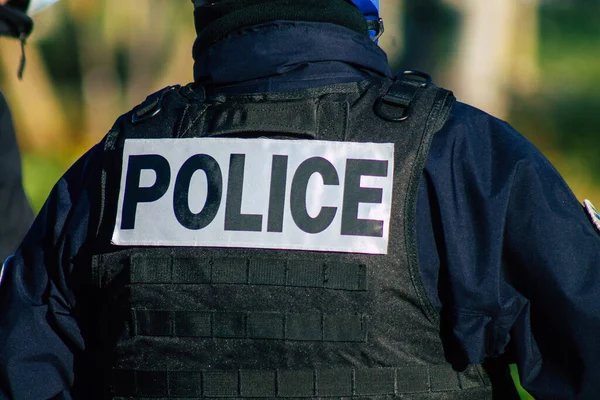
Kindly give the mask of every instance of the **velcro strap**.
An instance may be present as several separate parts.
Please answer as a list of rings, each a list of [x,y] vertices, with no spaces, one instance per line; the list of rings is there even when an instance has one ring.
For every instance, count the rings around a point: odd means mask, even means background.
[[[343,140],[347,126],[349,106],[346,102],[320,101],[315,99],[279,101],[275,102],[262,101],[256,102],[241,102],[237,101],[227,102],[210,107],[207,112],[209,117],[206,131],[202,136],[214,137],[219,136],[231,136],[242,137],[259,133],[266,133],[278,135],[317,139],[325,136],[330,140]]]
[[[328,314],[316,313],[310,314],[242,312],[186,311],[132,310],[133,334],[137,336],[172,337],[227,338],[262,339],[297,341],[340,342],[365,342],[368,334],[368,317],[362,314]]]
[[[318,131],[317,104],[314,100],[310,101],[298,101],[283,103],[278,102],[246,103],[239,104],[227,102],[221,105],[217,105],[209,109],[211,116],[206,135],[211,136],[217,136],[234,135],[253,132],[280,133],[284,132],[303,136],[316,137]]]
[[[336,398],[358,396],[394,396],[433,392],[461,391],[490,385],[481,372],[479,366],[471,366],[464,372],[458,373],[448,365],[407,365],[391,368],[288,370],[242,370],[220,371],[211,370],[195,371],[151,371],[117,370],[113,371],[113,393],[118,396],[129,396],[155,398],[186,398],[191,399],[212,398],[304,398],[325,397]]]

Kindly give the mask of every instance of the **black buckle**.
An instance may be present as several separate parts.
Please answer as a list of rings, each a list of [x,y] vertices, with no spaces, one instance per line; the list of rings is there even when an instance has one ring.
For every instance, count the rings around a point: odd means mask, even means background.
[[[139,124],[158,115],[162,110],[163,99],[167,93],[173,90],[179,89],[181,85],[176,85],[165,88],[162,90],[149,96],[144,102],[133,109],[131,119],[131,123],[135,125]]]
[[[425,88],[433,82],[431,76],[423,72],[411,70],[407,70],[397,75],[396,80],[390,87],[385,95],[379,97],[374,106],[374,111],[377,116],[389,122],[401,122],[409,119],[410,107],[419,90]],[[398,116],[390,114],[384,110],[384,105],[389,105],[401,110],[401,114]],[[417,79],[406,78],[411,76],[421,78]]]

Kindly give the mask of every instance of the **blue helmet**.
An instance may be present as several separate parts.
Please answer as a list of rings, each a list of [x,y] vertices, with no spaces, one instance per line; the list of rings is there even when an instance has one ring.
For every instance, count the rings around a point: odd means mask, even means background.
[[[380,17],[380,0],[350,0],[363,14],[367,21],[370,37],[376,42],[383,33],[384,29],[383,21]]]
[[[367,20],[378,20],[380,12],[380,0],[351,0],[354,5],[361,11]]]

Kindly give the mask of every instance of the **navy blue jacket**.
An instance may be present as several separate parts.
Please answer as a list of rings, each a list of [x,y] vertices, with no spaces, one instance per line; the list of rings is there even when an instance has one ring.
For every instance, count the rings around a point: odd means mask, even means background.
[[[518,364],[524,386],[539,399],[595,399],[600,391],[600,339],[600,236],[565,182],[540,152],[509,125],[467,105],[458,102],[443,130],[436,135],[422,178],[417,209],[419,255],[424,283],[433,308],[441,313],[442,334],[451,363],[480,363],[496,357]],[[60,179],[15,256],[6,265],[0,288],[0,398],[35,399],[73,399],[70,388],[86,369],[79,361],[87,346],[74,315],[78,300],[73,292],[78,275],[73,262],[96,227],[100,188],[101,148],[96,145]],[[356,81],[375,75],[391,76],[385,54],[367,39],[342,27],[325,24],[280,22],[246,30],[215,45],[195,63],[195,77],[211,91],[226,92],[280,91]]]

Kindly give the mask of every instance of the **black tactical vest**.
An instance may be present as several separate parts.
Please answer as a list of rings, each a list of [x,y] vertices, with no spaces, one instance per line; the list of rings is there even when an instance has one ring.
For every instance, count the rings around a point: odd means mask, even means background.
[[[455,101],[451,93],[426,82],[406,76],[396,82],[381,79],[293,92],[219,96],[207,99],[201,87],[171,87],[149,97],[146,102],[121,118],[105,139],[104,189],[97,244],[91,264],[98,309],[94,344],[88,347],[97,363],[105,368],[97,393],[112,399],[284,398],[447,399],[491,399],[491,385],[481,366],[471,366],[461,372],[454,371],[445,359],[439,328],[439,317],[427,299],[418,266],[415,227],[417,191],[432,137],[443,126]],[[395,143],[393,194],[388,252],[384,255],[272,249],[197,247],[119,247],[110,243],[115,222],[124,140],[135,138],[197,138],[198,142],[208,137],[268,138],[384,143]]]

